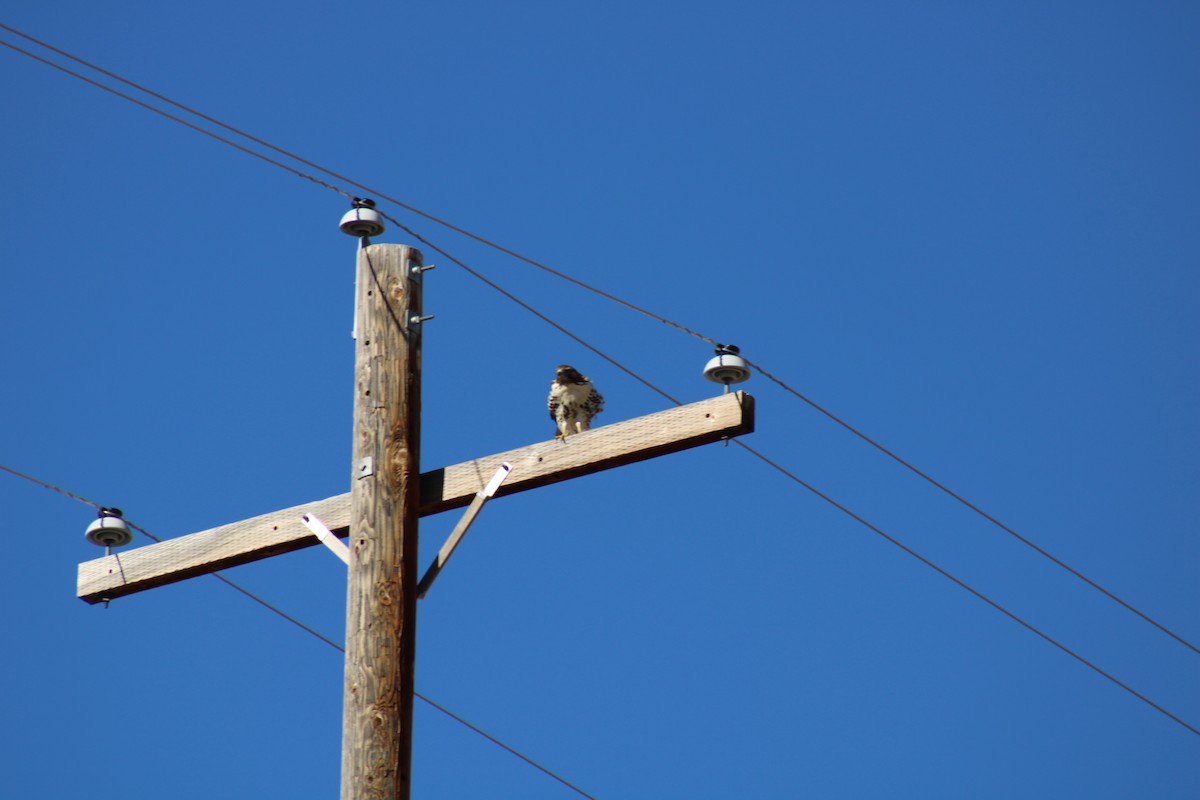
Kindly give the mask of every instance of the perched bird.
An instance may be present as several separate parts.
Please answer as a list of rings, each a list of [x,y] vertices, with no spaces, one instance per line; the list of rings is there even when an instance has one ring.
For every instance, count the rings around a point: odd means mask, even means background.
[[[603,409],[603,397],[598,393],[589,380],[570,365],[560,365],[556,371],[556,377],[551,385],[547,403],[549,412],[557,427],[555,438],[565,438],[572,433],[582,432],[589,429],[593,417]]]

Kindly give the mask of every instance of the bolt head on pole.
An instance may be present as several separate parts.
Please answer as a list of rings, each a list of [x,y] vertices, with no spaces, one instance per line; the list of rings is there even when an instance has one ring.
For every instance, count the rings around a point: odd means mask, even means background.
[[[384,232],[385,228],[380,215],[375,209],[375,202],[369,199],[361,198],[353,198],[351,210],[344,214],[340,223],[340,229],[348,235],[360,238],[376,236]]]
[[[99,510],[98,518],[89,525],[85,533],[87,540],[96,545],[108,548],[124,546],[133,540],[133,536],[126,522],[122,517],[121,509],[111,508],[103,508]]]
[[[751,371],[746,361],[739,356],[740,349],[733,345],[721,345],[716,350],[716,355],[706,365],[703,372],[705,378],[714,382],[723,384],[728,388],[729,384],[745,382],[750,377]]]

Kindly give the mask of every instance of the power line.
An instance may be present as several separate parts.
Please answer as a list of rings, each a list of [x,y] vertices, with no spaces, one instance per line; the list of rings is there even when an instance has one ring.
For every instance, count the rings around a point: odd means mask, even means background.
[[[706,342],[716,346],[715,340],[518,253],[412,206],[371,187],[364,185],[248,134],[105,70],[0,23],[3,28],[220,126],[463,235]],[[971,509],[1053,562],[1199,654],[1200,649],[1017,533],[841,419],[790,387],[757,364],[748,362],[768,378],[889,456],[951,497]],[[679,401],[515,296],[394,219],[384,215],[403,230],[588,349],[661,395],[678,405]],[[347,192],[156,108],[6,42],[0,41],[4,45],[111,93],[345,196],[351,196]],[[1198,735],[1198,731],[1164,710],[1038,630],[913,552],[904,549],[1027,627]],[[760,455],[769,464],[777,469],[782,468]],[[840,510],[847,511],[844,507],[834,503]]]
[[[721,345],[714,339],[482,236],[271,143],[5,24],[0,22],[1,28],[168,104],[305,165],[518,260],[713,346]],[[746,359],[748,363],[765,377],[984,519],[1137,616],[1198,654],[1200,648],[1013,529],[869,436],[773,375],[761,365]],[[153,112],[346,197],[351,197],[349,192],[152,106],[11,44],[0,40],[7,47]],[[676,401],[537,311],[527,306],[493,283],[391,217],[386,217],[405,231],[446,257],[590,350],[668,399]]]
[[[738,440],[734,440],[738,445],[774,469],[911,556],[1061,650],[1132,695],[1199,737],[1200,730],[1189,724],[1017,615],[876,526],[847,507],[803,480],[763,454]],[[596,353],[677,405],[682,404],[666,392],[620,363],[517,297],[435,246],[437,251],[513,301]],[[10,473],[33,480],[49,488],[57,488],[5,467]],[[260,600],[267,607],[281,614],[278,610]]]
[[[99,510],[104,507],[93,501],[19,471],[4,465],[0,465],[0,469],[13,475],[70,498]]]
[[[552,771],[431,699],[414,690],[414,696],[459,723],[478,734],[589,800],[597,799]],[[213,571],[210,575],[260,605],[340,652],[345,653],[344,647],[233,581],[218,572]],[[99,504],[66,490],[4,465],[0,465],[1,470],[78,501],[96,508],[102,508]],[[156,543],[162,543],[162,539],[144,528],[126,519],[126,524]]]
[[[414,692],[416,696],[434,708],[491,741],[497,745],[558,781],[584,797],[596,800],[593,796],[567,781],[479,728],[466,720],[433,701],[419,694]]]
[[[377,197],[496,250],[669,326],[677,329],[714,346],[719,346],[717,342],[697,332],[614,295],[608,293],[547,265],[389,195],[244,131],[119,75],[3,23],[0,27],[27,40],[206,121]],[[269,159],[263,159],[347,196],[346,192]],[[54,64],[11,45],[7,45],[44,63],[63,69]],[[100,87],[111,90],[76,73],[64,69],[67,73]],[[157,110],[118,92],[112,93],[152,110]],[[214,135],[200,128],[190,125],[194,129],[210,135]],[[165,114],[168,118],[182,122],[176,117]],[[222,137],[213,136],[219,140],[231,144]],[[259,155],[240,147],[251,155]]]
[[[593,796],[527,756],[414,689],[414,696],[447,716],[478,734],[586,798],[597,800]],[[322,634],[273,605],[226,578],[218,572],[213,572],[212,576],[222,581],[245,596],[344,654],[345,648]]]
[[[568,787],[589,800],[597,799],[549,769],[475,725],[419,692],[414,690],[414,696],[445,715],[483,737],[557,781]],[[344,654],[345,648],[337,643],[257,596],[227,579],[215,571],[212,575],[284,619]]]
[[[1200,736],[1200,730],[1194,727],[1022,618],[873,524],[833,498],[817,489],[763,454],[740,440],[733,440],[742,448],[840,511],[927,566],[1064,652],[1196,735]],[[529,311],[677,405],[682,403],[643,377],[629,369],[533,307],[455,258],[444,250],[433,245],[389,216],[382,215],[423,243],[428,245],[473,276],[495,289],[523,308]]]
[[[1200,648],[1035,543],[879,442],[852,425],[831,411],[789,385],[758,363],[745,358],[746,363],[765,377],[859,438],[1018,541],[1199,655]],[[678,405],[679,401],[513,295],[391,216],[379,213],[409,235],[429,247],[472,275],[662,396]],[[452,226],[447,226],[498,250],[617,303],[717,347],[721,346],[716,340],[704,335],[506,248]]]
[[[1196,735],[1200,737],[1200,730],[1194,727],[1091,662],[1071,649],[917,552],[845,506],[740,440],[734,440],[735,443],[805,489],[812,493],[933,570],[1051,644]]]
[[[1199,648],[1147,615],[1124,600],[1033,542],[897,454],[770,373],[760,365],[745,359],[749,365],[773,382],[918,476],[1048,560],[1114,601],[1126,609],[1200,655]]]
[[[54,62],[32,53],[8,42],[0,40],[0,44],[109,93],[234,148],[245,153],[344,196],[351,197],[349,193],[281,162],[271,158],[160,109],[87,77]],[[25,36],[25,35],[0,22],[1,27]]]
[[[553,327],[609,363],[676,405],[682,405],[680,401],[635,372],[625,366],[549,317],[469,266],[440,247],[434,244],[391,216],[381,212],[381,216],[390,221],[418,241],[443,256],[473,277],[487,285],[508,299]]]
[[[597,800],[594,797],[547,768],[426,696],[414,690],[414,696],[447,716],[478,734],[552,778],[570,788],[590,800]],[[218,572],[212,572],[212,576],[287,621],[344,654],[345,648],[326,636],[241,586],[228,579]],[[135,524],[127,522],[130,526],[157,542],[163,541]]]
[[[803,480],[739,439],[734,439],[735,443],[765,463],[911,556],[1069,655],[1194,734],[1200,737],[1200,730],[1194,727],[1107,672],[981,592],[868,521],[847,507]],[[596,353],[677,405],[682,404],[666,392],[635,373],[507,291],[468,267],[438,247],[437,251],[513,301]],[[405,229],[411,235],[417,235]]]
[[[802,479],[762,453],[736,438],[735,443],[767,465],[920,562],[1062,651],[1133,696],[1199,737],[1200,730],[1191,725],[1016,614],[872,523],[846,506]],[[211,574],[283,618],[342,652],[344,648],[243,588],[215,573]],[[0,469],[90,505],[95,505],[90,501],[1,464]],[[586,797],[591,797],[581,790],[522,755],[513,751],[523,759]],[[127,523],[156,542],[163,541],[139,526]],[[660,393],[669,398],[665,392],[626,369]],[[441,706],[414,692],[421,699],[442,710]],[[505,291],[505,295],[525,307],[523,302]],[[479,731],[483,735],[509,750],[508,746]]]
[[[377,188],[369,186],[231,125],[93,63],[5,24],[0,22],[1,28],[62,56],[168,104],[358,189],[534,267],[714,346],[720,346],[717,341],[622,298],[607,292],[505,246],[396,198]],[[11,44],[0,41],[10,48],[95,86],[236,148],[345,196],[349,197],[350,193],[239,145],[183,120]]]

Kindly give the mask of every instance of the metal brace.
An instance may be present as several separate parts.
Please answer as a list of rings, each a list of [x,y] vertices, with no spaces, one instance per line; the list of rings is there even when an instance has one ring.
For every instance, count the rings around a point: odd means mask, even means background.
[[[345,563],[349,565],[350,552],[348,547],[336,536],[328,528],[315,514],[307,513],[301,519],[314,535]]]
[[[486,486],[477,492],[470,505],[444,544],[439,553],[419,583],[417,589],[417,599],[423,598],[430,587],[479,513],[483,506],[496,492],[511,472],[512,464],[505,461],[493,476]]]
[[[357,463],[355,478],[360,479],[374,475],[373,456],[362,457]]]

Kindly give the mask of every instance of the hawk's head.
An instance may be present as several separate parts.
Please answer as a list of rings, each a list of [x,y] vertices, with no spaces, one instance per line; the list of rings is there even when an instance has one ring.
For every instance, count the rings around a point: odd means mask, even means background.
[[[581,375],[573,366],[563,364],[557,367],[556,374],[556,381],[560,383],[567,383],[582,384],[587,382],[587,378]]]

